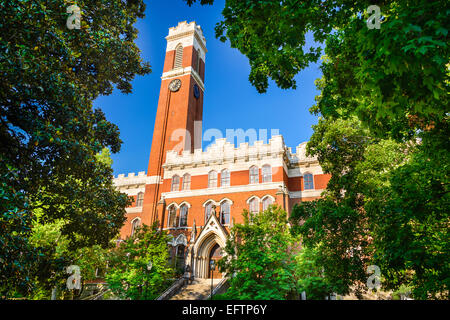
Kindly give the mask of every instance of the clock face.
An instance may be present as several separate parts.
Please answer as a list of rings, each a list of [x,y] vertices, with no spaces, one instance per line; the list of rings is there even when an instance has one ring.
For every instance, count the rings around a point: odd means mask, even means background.
[[[179,90],[181,86],[181,80],[179,79],[175,79],[171,81],[169,85],[169,89],[173,92],[175,92]]]
[[[200,94],[200,90],[197,84],[194,84],[193,88],[194,90],[194,96],[197,100],[199,98]]]

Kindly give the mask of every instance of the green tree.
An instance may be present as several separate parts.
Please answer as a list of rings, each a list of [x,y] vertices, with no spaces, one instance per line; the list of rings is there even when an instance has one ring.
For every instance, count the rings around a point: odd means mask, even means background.
[[[174,271],[169,264],[169,256],[168,245],[169,237],[167,233],[158,229],[158,225],[156,222],[150,227],[144,225],[140,228],[130,237],[120,244],[110,255],[108,268],[106,274],[106,281],[112,292],[122,298],[137,300],[148,300],[155,299],[169,286],[174,275]],[[151,263],[151,269],[148,270],[149,263]]]
[[[311,248],[303,246],[301,252],[296,257],[295,270],[295,274],[298,279],[297,282],[298,292],[305,292],[307,300],[323,300],[327,296],[332,293],[332,290],[323,274],[323,269],[320,263],[317,262],[317,259],[319,248]]]
[[[138,18],[144,18],[145,5],[142,0],[118,1],[76,1],[82,13],[80,29],[67,29],[66,22],[69,16],[66,10],[72,1],[55,0],[43,2],[16,1],[0,1],[0,14],[3,22],[0,26],[0,68],[2,75],[0,86],[0,161],[7,165],[0,167],[2,177],[6,177],[9,170],[15,170],[16,179],[6,179],[8,196],[3,199],[2,224],[17,224],[9,229],[20,230],[22,250],[2,247],[7,253],[2,254],[5,263],[11,266],[20,259],[22,269],[35,270],[31,267],[36,261],[27,254],[29,234],[35,210],[42,210],[41,223],[51,223],[61,220],[66,221],[60,230],[69,240],[69,250],[96,245],[107,246],[111,238],[117,234],[124,221],[125,208],[129,202],[128,197],[116,191],[112,183],[112,168],[95,157],[106,146],[114,153],[119,151],[121,142],[117,126],[107,121],[103,112],[99,109],[93,110],[92,101],[100,95],[110,95],[114,86],[125,93],[131,92],[131,82],[136,74],[143,75],[150,72],[150,66],[141,60],[139,50],[134,42],[137,36],[137,29],[133,26]],[[30,290],[30,277],[16,273],[17,290]],[[12,210],[22,213],[27,222],[8,218]]]
[[[295,238],[290,234],[286,214],[280,207],[272,206],[265,211],[255,214],[250,213],[245,210],[243,213],[244,223],[235,225],[231,231],[231,235],[226,244],[225,251],[226,255],[219,261],[219,269],[230,277],[230,287],[225,295],[230,299],[286,299],[297,292],[294,276],[294,253]]]
[[[251,70],[249,79],[259,92],[266,92],[270,78],[281,88],[296,88],[294,77],[302,70],[319,59],[323,46],[327,57],[321,67],[324,77],[322,84],[320,111],[323,115],[344,115],[356,112],[364,122],[381,133],[403,134],[411,130],[410,125],[416,128],[444,118],[448,109],[449,76],[448,17],[450,6],[448,1],[406,0],[388,1],[356,1],[337,0],[329,1],[267,0],[227,0],[222,12],[223,18],[216,26],[216,37],[223,41],[229,40],[231,47],[236,48],[249,59]],[[380,29],[367,28],[368,7],[375,4],[380,7],[382,18]],[[312,34],[318,46],[305,49],[307,33]],[[214,0],[201,0],[200,4],[212,4]],[[185,0],[190,6],[197,0]]]
[[[309,155],[317,155],[325,172],[333,174],[323,200],[297,206],[293,213],[297,229],[311,246],[321,246],[318,263],[324,264],[325,276],[338,292],[344,293],[354,285],[362,290],[366,263],[377,263],[382,267],[386,286],[396,289],[403,284],[411,288],[415,298],[447,298],[449,290],[448,264],[449,248],[448,225],[450,221],[449,212],[449,135],[448,120],[450,61],[448,41],[448,18],[450,6],[448,1],[405,0],[391,1],[286,1],[226,0],[222,21],[216,25],[216,36],[247,56],[251,67],[249,79],[259,92],[266,92],[270,78],[281,88],[296,88],[294,75],[319,59],[320,47],[304,49],[306,35],[311,32],[316,42],[323,46],[325,54],[320,67],[323,75],[316,83],[321,92],[310,112],[322,116],[308,145]],[[380,29],[368,29],[366,21],[369,16],[367,8],[374,3],[381,8]],[[342,274],[342,281],[328,269],[332,266]],[[201,0],[201,4],[212,4],[214,0]],[[190,6],[196,0],[185,0]]]

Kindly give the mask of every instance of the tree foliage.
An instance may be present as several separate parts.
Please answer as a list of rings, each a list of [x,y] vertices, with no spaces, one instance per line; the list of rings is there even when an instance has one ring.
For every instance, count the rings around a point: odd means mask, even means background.
[[[9,168],[14,168],[16,179],[6,179],[8,193],[2,213],[2,219],[7,219],[10,211],[27,213],[27,222],[18,220],[1,220],[5,223],[17,223],[16,228],[26,225],[21,231],[24,246],[29,236],[30,224],[36,209],[42,210],[41,223],[51,223],[61,220],[66,221],[61,229],[62,234],[68,237],[70,250],[93,245],[107,246],[110,239],[117,234],[124,221],[125,208],[129,202],[128,197],[116,191],[112,183],[112,170],[110,165],[104,163],[96,156],[106,146],[114,153],[119,151],[121,143],[117,126],[109,122],[100,109],[93,109],[92,101],[99,96],[110,94],[115,86],[124,93],[132,92],[131,82],[136,74],[143,75],[150,72],[150,66],[141,60],[139,50],[134,42],[137,36],[137,29],[133,26],[138,18],[143,18],[145,6],[142,0],[119,1],[76,1],[81,10],[81,29],[68,29],[66,23],[68,18],[67,7],[75,3],[71,1],[55,0],[45,2],[27,0],[23,1],[0,1],[1,20],[0,29],[0,70],[2,77],[0,85],[0,160],[7,165],[1,167],[3,177],[7,176]],[[9,265],[19,258],[7,255]],[[30,278],[23,278],[17,273],[18,281],[26,281]],[[28,250],[20,252],[26,257]]]
[[[137,300],[149,300],[154,299],[160,295],[171,283],[170,279],[174,277],[174,271],[169,264],[169,254],[168,245],[169,237],[167,233],[158,229],[158,225],[156,222],[150,227],[143,225],[130,237],[119,245],[111,254],[106,275],[106,281],[110,289],[121,298]],[[148,270],[149,263],[151,263],[151,270]]]
[[[449,1],[404,0],[392,1],[294,1],[226,0],[222,21],[216,25],[216,36],[223,41],[230,40],[230,45],[248,57],[251,68],[249,79],[259,92],[266,92],[270,78],[281,88],[296,88],[295,74],[318,60],[322,45],[324,55],[320,66],[323,76],[315,82],[320,93],[310,111],[321,116],[308,145],[308,154],[317,156],[325,172],[333,174],[322,199],[296,206],[292,213],[293,231],[302,234],[307,247],[319,247],[317,262],[323,266],[325,278],[336,292],[344,294],[352,288],[361,291],[368,276],[365,271],[369,263],[380,265],[385,287],[397,290],[401,285],[410,287],[415,298],[448,298],[449,288],[449,166],[448,120],[450,61],[448,41],[448,19],[450,8]],[[369,5],[378,5],[381,10],[380,29],[367,27]],[[311,32],[319,47],[305,49],[305,38]],[[213,0],[202,0],[201,4],[212,4]],[[196,0],[186,0],[189,5]]]
[[[219,269],[230,277],[230,287],[226,294],[229,299],[285,299],[296,292],[296,284],[294,280],[294,257],[295,253],[292,246],[296,243],[289,231],[286,214],[280,207],[271,206],[267,211],[255,214],[243,211],[244,223],[235,225],[231,231],[231,236],[227,241],[225,249],[226,254],[219,262]]]
[[[326,278],[323,274],[323,269],[320,262],[319,264],[317,260],[319,253],[319,248],[311,248],[303,246],[301,252],[296,256],[295,267],[295,274],[298,280],[297,281],[298,291],[306,293],[306,299],[311,300],[323,300],[326,296],[330,295],[333,291]]]

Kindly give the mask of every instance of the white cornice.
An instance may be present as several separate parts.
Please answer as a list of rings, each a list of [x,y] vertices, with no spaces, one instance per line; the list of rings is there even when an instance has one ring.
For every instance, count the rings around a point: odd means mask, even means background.
[[[190,66],[187,67],[174,69],[163,73],[161,78],[162,80],[166,80],[187,75],[191,75],[200,87],[204,93],[205,89],[204,84],[197,72]]]
[[[137,176],[133,173],[129,173],[127,177],[123,174],[119,174],[117,178],[113,178],[113,182],[116,187],[118,188],[136,185],[134,186],[139,187],[141,185],[152,184],[161,183],[161,177],[159,176],[149,176],[145,175],[145,172],[141,171],[143,172],[139,172]]]
[[[316,189],[312,190],[296,191],[289,191],[289,198],[300,198],[317,197],[321,196],[321,193],[325,190],[323,189]]]
[[[184,198],[188,197],[203,196],[223,194],[224,195],[230,193],[252,192],[257,191],[276,190],[280,187],[280,182],[272,182],[268,183],[265,183],[235,186],[213,188],[179,191],[162,193],[165,199]]]
[[[125,209],[127,214],[134,213],[142,213],[143,207],[141,206],[139,207],[129,207]]]

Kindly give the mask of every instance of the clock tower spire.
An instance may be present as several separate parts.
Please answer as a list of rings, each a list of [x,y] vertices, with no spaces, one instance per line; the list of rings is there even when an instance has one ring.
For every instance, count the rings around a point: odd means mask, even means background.
[[[169,29],[166,52],[157,111],[154,128],[149,163],[147,173],[149,182],[146,186],[143,210],[143,223],[150,224],[157,220],[162,220],[163,209],[163,199],[161,202],[161,185],[164,174],[163,165],[165,161],[167,151],[174,150],[178,152],[187,151],[193,152],[197,148],[201,148],[203,103],[205,68],[206,41],[201,28],[194,22],[188,23],[184,21]],[[158,206],[159,202],[162,206]]]

